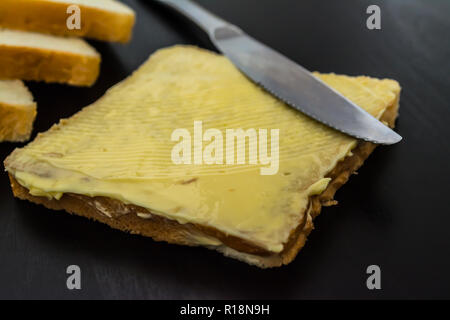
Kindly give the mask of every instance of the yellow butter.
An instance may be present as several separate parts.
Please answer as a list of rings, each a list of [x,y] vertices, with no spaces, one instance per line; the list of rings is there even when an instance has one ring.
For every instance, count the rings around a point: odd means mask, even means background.
[[[287,106],[248,80],[223,56],[193,47],[178,46],[158,51],[130,77],[112,88],[100,99],[69,119],[63,120],[24,148],[16,150],[6,161],[6,169],[13,174],[20,183],[37,195],[58,197],[68,192],[92,196],[106,196],[146,208],[154,213],[182,223],[193,222],[213,227],[226,233],[243,238],[274,252],[280,252],[290,233],[302,220],[310,195],[321,194],[330,180],[323,177],[356,146],[356,140],[326,127]],[[260,165],[176,165],[171,160],[171,150],[175,143],[169,139],[175,128],[192,128],[194,121],[203,121],[203,127],[224,130],[231,128],[279,129],[279,172],[274,175],[260,175]],[[380,116],[398,97],[399,86],[395,81],[366,78],[316,74],[324,81],[375,116]],[[208,238],[208,243],[216,242]]]
[[[322,178],[309,187],[309,191],[308,195],[310,196],[317,195],[323,192],[326,188],[331,180],[331,178]]]

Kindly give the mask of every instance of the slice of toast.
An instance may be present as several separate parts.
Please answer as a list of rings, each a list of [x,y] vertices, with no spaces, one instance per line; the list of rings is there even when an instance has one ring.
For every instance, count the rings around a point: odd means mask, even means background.
[[[64,83],[76,86],[89,86],[93,85],[98,77],[99,73],[101,57],[97,51],[82,39],[59,37],[36,33],[19,31],[4,29],[0,29],[0,79],[15,79],[51,82]]]
[[[19,30],[37,32],[63,36],[74,36],[91,38],[104,41],[119,42],[125,43],[130,40],[135,20],[135,14],[133,10],[120,2],[112,0],[2,0],[0,3],[0,27]],[[71,5],[76,5],[80,10],[80,28],[68,28],[67,23],[73,22],[70,18],[76,11],[68,10]]]
[[[33,123],[37,113],[36,110],[36,104],[33,100],[33,96],[25,86],[21,80],[0,80],[0,141],[21,142],[28,140],[32,131]]]
[[[322,206],[334,204],[333,196],[375,148],[374,144],[358,141],[322,125],[287,106],[249,81],[224,57],[198,48],[179,46],[158,51],[130,77],[111,89],[97,102],[55,126],[22,149],[16,149],[4,162],[9,174],[14,195],[56,210],[63,210],[103,222],[114,228],[151,237],[156,240],[187,245],[200,245],[215,249],[227,255],[261,267],[275,267],[291,262],[303,245]],[[230,128],[247,128],[279,129],[279,171],[272,175],[260,175],[260,165],[174,164],[170,154],[174,144],[170,136],[176,128],[190,128],[194,120],[202,120],[205,127],[223,130]],[[400,87],[396,81],[361,77],[315,74],[386,124],[393,126],[397,115]]]

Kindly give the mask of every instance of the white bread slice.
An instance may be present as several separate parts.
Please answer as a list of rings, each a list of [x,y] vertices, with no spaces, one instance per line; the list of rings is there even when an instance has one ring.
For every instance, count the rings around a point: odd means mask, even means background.
[[[56,210],[62,210],[99,221],[119,230],[152,237],[156,240],[187,245],[201,245],[219,250],[226,255],[263,267],[274,267],[291,262],[304,244],[313,227],[313,219],[320,213],[321,207],[335,204],[334,194],[362,164],[375,148],[374,144],[353,139],[322,125],[293,110],[249,81],[225,57],[193,47],[177,46],[158,51],[131,76],[107,91],[104,96],[69,119],[65,119],[24,148],[15,150],[5,161],[5,167],[9,173],[14,195]],[[175,128],[189,128],[199,118],[210,128],[280,128],[280,170],[274,175],[262,176],[257,167],[236,171],[234,166],[181,165],[173,163],[171,149],[175,142],[171,141]],[[315,75],[392,127],[397,115],[400,87],[396,81],[328,74]]]
[[[31,80],[64,83],[77,86],[91,86],[96,80],[99,73],[101,57],[97,51],[82,39],[59,37],[36,33],[19,31],[4,29],[0,29],[0,79],[12,79]]]
[[[21,80],[0,80],[0,141],[4,141],[21,142],[29,139],[32,129],[33,123],[37,113],[36,110],[36,104],[33,100],[33,97]]]
[[[125,43],[129,41],[135,21],[135,14],[133,10],[127,6],[117,1],[111,0],[0,0],[0,27],[58,35],[87,37],[99,40]],[[67,8],[71,5],[78,5],[81,10],[81,29],[69,30],[66,23],[71,14],[67,12]]]

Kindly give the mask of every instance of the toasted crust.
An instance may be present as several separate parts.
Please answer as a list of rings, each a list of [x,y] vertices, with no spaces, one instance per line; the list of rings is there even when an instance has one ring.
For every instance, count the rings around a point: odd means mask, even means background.
[[[12,105],[0,102],[0,141],[22,142],[28,140],[32,131],[33,123],[37,113],[36,110],[36,102],[29,105]]]
[[[188,223],[184,224],[153,214],[144,208],[126,204],[114,199],[103,197],[90,197],[74,194],[64,194],[60,200],[50,199],[43,197],[32,196],[27,189],[19,184],[11,174],[9,175],[13,192],[16,197],[46,206],[48,208],[56,210],[64,210],[70,213],[86,217],[106,224],[113,228],[132,233],[150,237],[157,241],[165,241],[170,243],[193,246],[202,245],[218,250],[226,255],[263,268],[280,266],[291,262],[304,245],[309,234],[313,228],[313,219],[320,214],[322,206],[327,206],[335,204],[333,198],[335,193],[363,163],[375,148],[377,145],[367,142],[360,142],[356,148],[352,151],[352,155],[339,162],[336,166],[327,176],[332,179],[324,192],[319,195],[310,197],[309,207],[303,219],[292,233],[282,252],[277,254],[269,252],[242,239],[229,236],[218,230],[203,226]],[[380,119],[393,128],[398,113],[398,99],[386,111]],[[137,215],[144,215],[146,219]]]
[[[135,14],[117,12],[104,10],[88,6],[78,5],[80,7],[82,16],[81,21],[81,29],[68,30],[66,23],[68,18],[67,10],[70,0],[65,3],[61,2],[41,1],[19,0],[2,0],[0,3],[0,26],[7,28],[66,36],[75,36],[91,38],[99,40],[125,43],[130,40],[135,20]]]
[[[99,74],[101,57],[98,55],[84,55],[67,52],[28,47],[16,47],[4,45],[0,45],[0,79],[13,79],[32,80],[50,82],[65,83],[76,86],[90,86],[94,84]]]

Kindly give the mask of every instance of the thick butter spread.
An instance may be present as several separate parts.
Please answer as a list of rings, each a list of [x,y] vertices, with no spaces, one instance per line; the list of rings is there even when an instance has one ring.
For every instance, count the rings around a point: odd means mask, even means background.
[[[193,47],[178,46],[158,51],[130,77],[113,87],[99,100],[68,119],[63,120],[22,149],[16,149],[6,162],[6,169],[33,195],[59,199],[65,192],[92,196],[105,196],[143,207],[154,213],[182,223],[192,222],[212,227],[228,234],[240,237],[273,252],[280,252],[290,233],[300,222],[306,211],[309,196],[321,193],[328,185],[327,173],[356,146],[356,140],[322,125],[287,106],[251,82],[223,56]],[[279,171],[273,175],[260,175],[260,164],[226,165],[173,164],[171,150],[175,143],[171,139],[171,134],[175,128],[192,129],[194,121],[202,121],[204,129],[213,128],[225,131],[229,128],[279,129]],[[327,74],[315,74],[324,81],[378,118],[394,100],[399,87],[395,81]]]

